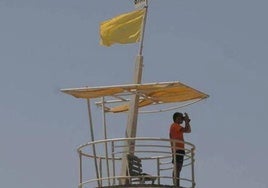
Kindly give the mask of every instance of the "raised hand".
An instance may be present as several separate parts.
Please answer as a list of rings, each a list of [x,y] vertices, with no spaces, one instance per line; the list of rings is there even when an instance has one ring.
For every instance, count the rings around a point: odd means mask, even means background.
[[[184,118],[185,122],[189,123],[191,120],[186,112],[184,114]]]

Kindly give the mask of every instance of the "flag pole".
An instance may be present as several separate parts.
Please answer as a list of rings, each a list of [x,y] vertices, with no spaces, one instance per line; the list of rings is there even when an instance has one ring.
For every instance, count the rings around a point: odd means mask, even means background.
[[[145,12],[142,23],[141,30],[140,42],[139,51],[135,61],[135,66],[134,79],[133,83],[136,84],[141,84],[142,77],[143,59],[143,54],[142,56],[143,50],[143,44],[144,40],[145,26],[147,17],[148,5],[148,0],[144,0],[145,4],[143,8],[145,8]],[[138,114],[138,110],[139,96],[136,94],[134,94],[129,105],[129,110],[127,122],[126,134],[126,138],[135,138],[136,136],[137,126]],[[127,174],[127,161],[126,154],[134,154],[135,152],[135,139],[129,141],[127,141],[124,153],[122,161],[121,176],[126,176]],[[120,184],[127,184],[126,179],[121,179]]]
[[[136,58],[135,64],[134,81],[133,83],[136,84],[141,84],[142,77],[143,59],[143,54],[142,56],[143,49],[143,45],[145,29],[146,20],[147,16],[148,6],[148,0],[145,0],[145,4],[144,9],[145,7],[145,13],[142,24],[141,29],[141,35],[139,52]],[[130,103],[128,118],[127,126],[126,135],[127,138],[131,137],[136,137],[137,122],[138,116],[137,117],[138,111],[138,107],[139,97],[136,93],[135,96],[134,94]],[[135,145],[134,141],[131,142],[133,143],[130,143],[132,147],[127,147],[129,148],[129,152],[127,153],[134,153]]]
[[[141,38],[140,43],[139,54],[137,55],[142,56],[143,50],[143,45],[144,39],[145,29],[147,17],[148,5],[148,0],[145,0],[145,4],[144,9],[145,7],[145,13],[142,24],[141,33]]]

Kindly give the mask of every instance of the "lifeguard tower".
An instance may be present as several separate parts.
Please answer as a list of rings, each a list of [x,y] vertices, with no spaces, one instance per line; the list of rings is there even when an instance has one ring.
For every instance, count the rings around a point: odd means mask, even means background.
[[[184,84],[178,81],[169,82],[147,83],[141,83],[143,60],[142,52],[143,42],[143,31],[142,34],[140,50],[135,62],[134,83],[132,84],[104,86],[98,87],[87,87],[64,89],[60,91],[80,99],[84,99],[87,103],[91,138],[88,142],[78,147],[77,150],[79,157],[79,188],[130,187],[167,187],[175,187],[173,173],[172,155],[177,155],[171,152],[171,142],[183,142],[166,138],[139,137],[136,133],[137,125],[137,121],[139,113],[160,113],[164,111],[172,110],[198,102],[208,97],[208,95]],[[183,171],[187,169],[188,175],[180,178],[180,187],[194,188],[196,184],[195,179],[194,167],[195,157],[195,146],[191,143],[185,141],[185,153]],[[126,114],[127,118],[125,129],[125,135],[119,138],[108,138],[107,125],[108,127],[107,112],[116,115],[120,113]],[[102,140],[95,140],[94,127],[99,125],[95,125],[93,121],[91,109],[92,103],[98,106],[102,114],[103,136]],[[148,9],[148,2],[146,1],[134,1],[137,3],[143,3],[143,8]],[[150,110],[145,110],[150,106]]]

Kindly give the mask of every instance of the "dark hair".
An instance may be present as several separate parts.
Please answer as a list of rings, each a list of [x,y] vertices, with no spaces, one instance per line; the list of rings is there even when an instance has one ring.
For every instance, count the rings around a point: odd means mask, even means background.
[[[183,114],[179,112],[175,112],[173,115],[173,119],[174,123],[176,119],[178,117],[183,117]]]

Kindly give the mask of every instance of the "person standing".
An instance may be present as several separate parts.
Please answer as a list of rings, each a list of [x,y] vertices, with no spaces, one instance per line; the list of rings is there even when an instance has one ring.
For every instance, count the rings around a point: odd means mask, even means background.
[[[187,113],[184,113],[184,117],[183,114],[179,112],[175,112],[173,115],[173,122],[170,127],[169,135],[170,139],[178,140],[180,142],[173,142],[171,140],[172,158],[173,156],[172,162],[174,165],[173,177],[174,179],[174,185],[178,187],[180,186],[180,174],[183,164],[184,157],[185,153],[184,146],[184,139],[183,134],[186,133],[190,133],[191,131],[190,121],[189,117]],[[185,124],[183,127],[182,125],[184,120]],[[174,161],[174,157],[175,155],[175,159]],[[176,178],[176,179],[174,178],[175,176]]]

